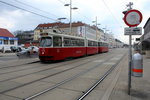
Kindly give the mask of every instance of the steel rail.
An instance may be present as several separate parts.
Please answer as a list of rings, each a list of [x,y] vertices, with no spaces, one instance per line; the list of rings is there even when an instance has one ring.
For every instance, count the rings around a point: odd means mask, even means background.
[[[34,61],[32,62],[25,63],[23,64],[13,65],[5,67],[0,67],[0,69],[3,69],[13,67],[20,67],[22,65],[26,65],[36,63],[41,62],[39,61]]]
[[[92,86],[85,92],[83,92],[85,93],[76,100],[81,100],[85,98],[88,94],[94,90],[94,88],[95,88],[108,76],[115,68],[120,62],[124,57],[126,54],[124,54],[121,59],[108,70],[101,78],[100,76],[100,79]]]
[[[89,63],[89,61],[87,61],[81,64],[68,69],[55,73],[44,77],[39,79],[37,79],[31,82],[23,84],[19,86],[13,87],[9,89],[2,91],[0,91],[0,93],[4,93],[18,88],[28,85],[33,83],[47,78],[53,76],[67,71],[78,67],[85,64]],[[67,62],[66,65],[68,65]],[[95,57],[94,59],[96,59]],[[77,62],[76,60],[75,62]],[[85,58],[85,60],[86,60],[86,59]],[[73,61],[73,63],[74,63],[74,62]]]
[[[22,77],[33,74],[46,71],[47,70],[54,69],[55,68],[62,67],[62,65],[61,63],[61,65],[59,65],[49,68],[42,70],[30,73],[18,76],[12,78],[12,77],[7,79],[1,80],[0,81],[1,82],[9,81],[10,80]],[[37,69],[38,66],[22,69],[16,71],[12,71],[8,72],[0,73],[0,75],[6,74],[11,72],[15,72],[25,70],[32,69],[33,68],[34,69],[36,67]],[[76,60],[69,63],[65,62],[65,64],[63,64],[64,65],[66,65],[74,63],[79,61],[80,60],[81,60],[80,58],[79,60]],[[36,63],[37,62],[32,62],[34,63],[28,63],[22,65],[24,65]],[[86,59],[88,58],[83,58],[83,60]],[[41,66],[40,64],[39,67]],[[95,57],[94,59],[96,59]],[[47,66],[48,66],[48,65],[47,64]]]
[[[88,69],[82,72],[79,73],[69,78],[60,82],[60,83],[57,83],[57,84],[45,90],[42,91],[40,92],[35,94],[22,100],[31,100],[31,99],[35,98],[47,92],[54,89],[57,88],[57,87],[62,85],[98,67],[104,63],[108,61],[111,59],[111,57],[108,57],[108,59],[104,61],[99,63],[100,63],[94,66],[94,67]],[[113,56],[112,56],[113,57]]]

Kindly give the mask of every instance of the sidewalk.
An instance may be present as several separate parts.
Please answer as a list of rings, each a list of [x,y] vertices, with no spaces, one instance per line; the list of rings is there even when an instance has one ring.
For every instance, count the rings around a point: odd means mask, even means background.
[[[12,55],[16,55],[16,53],[4,53],[0,52],[0,57],[8,56]]]
[[[128,60],[124,62],[125,63],[121,66],[122,68],[122,69],[116,84],[110,95],[108,100],[150,100],[150,59],[146,58],[144,54],[143,58],[144,70],[143,77],[132,77],[132,84],[131,91],[131,95],[128,95]]]

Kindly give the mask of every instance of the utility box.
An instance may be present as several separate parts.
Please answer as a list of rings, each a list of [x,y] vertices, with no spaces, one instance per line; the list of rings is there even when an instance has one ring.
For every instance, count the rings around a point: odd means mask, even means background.
[[[132,60],[132,76],[138,77],[142,77],[143,75],[143,57],[142,56],[139,52],[135,51],[137,52],[133,55]]]

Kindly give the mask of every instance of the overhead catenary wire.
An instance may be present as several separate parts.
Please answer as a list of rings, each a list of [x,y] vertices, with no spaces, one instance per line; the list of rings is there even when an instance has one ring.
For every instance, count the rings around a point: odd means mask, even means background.
[[[102,0],[102,1],[112,16],[112,18],[113,16],[115,20],[120,26],[120,23],[114,15],[104,0]]]
[[[15,1],[26,6],[30,7],[34,9],[42,12],[48,14],[52,14],[50,15],[60,18],[56,15],[51,13],[40,9],[30,5],[26,3],[22,2],[18,0],[13,0]],[[68,18],[65,19],[70,20]],[[61,3],[63,3],[62,1]],[[61,0],[59,0],[59,1],[60,1]]]
[[[28,12],[41,17],[55,21],[59,21],[56,19],[50,18],[46,16],[36,13],[32,11],[27,10],[23,8],[16,6],[6,2],[2,1],[0,1],[1,3],[14,7],[18,9],[20,9],[24,11]],[[61,29],[58,27],[57,27],[60,32],[62,33]],[[59,26],[59,22],[57,25]]]
[[[1,3],[14,7],[18,9],[20,9],[27,12],[31,13],[35,15],[41,16],[41,17],[55,21],[58,21],[54,19],[40,14],[36,13],[32,11],[30,11],[20,7],[14,5],[3,1],[0,1]]]
[[[66,3],[61,0],[58,0],[60,3],[64,4]]]
[[[29,7],[39,11],[43,12],[47,14],[47,13],[52,15],[53,16],[58,17],[58,16],[48,12],[40,9],[32,6],[23,2],[22,2],[18,0],[13,0],[16,2]]]

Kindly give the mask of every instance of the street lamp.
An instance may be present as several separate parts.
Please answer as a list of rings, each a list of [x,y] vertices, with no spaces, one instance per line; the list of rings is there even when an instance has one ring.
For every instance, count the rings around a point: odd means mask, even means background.
[[[58,30],[62,33],[64,32],[60,29],[61,21],[62,20],[68,19],[64,17],[61,18],[57,18],[58,23],[56,27],[57,27]]]
[[[70,34],[72,34],[72,10],[75,10],[79,8],[75,7],[72,8],[72,0],[70,0],[70,4],[66,4],[63,6],[70,6]]]
[[[106,32],[109,31],[107,28],[102,28],[104,31],[104,41],[106,41]]]
[[[59,21],[57,22],[61,22],[61,20],[64,20],[68,18],[63,17],[61,18],[56,19]]]
[[[96,20],[91,22],[95,23],[96,27],[96,41],[97,39],[97,34],[98,36],[97,31],[98,30],[97,25],[102,25],[97,23],[97,18],[96,16]]]
[[[62,18],[58,18],[58,20],[62,20],[67,18],[63,17]]]

